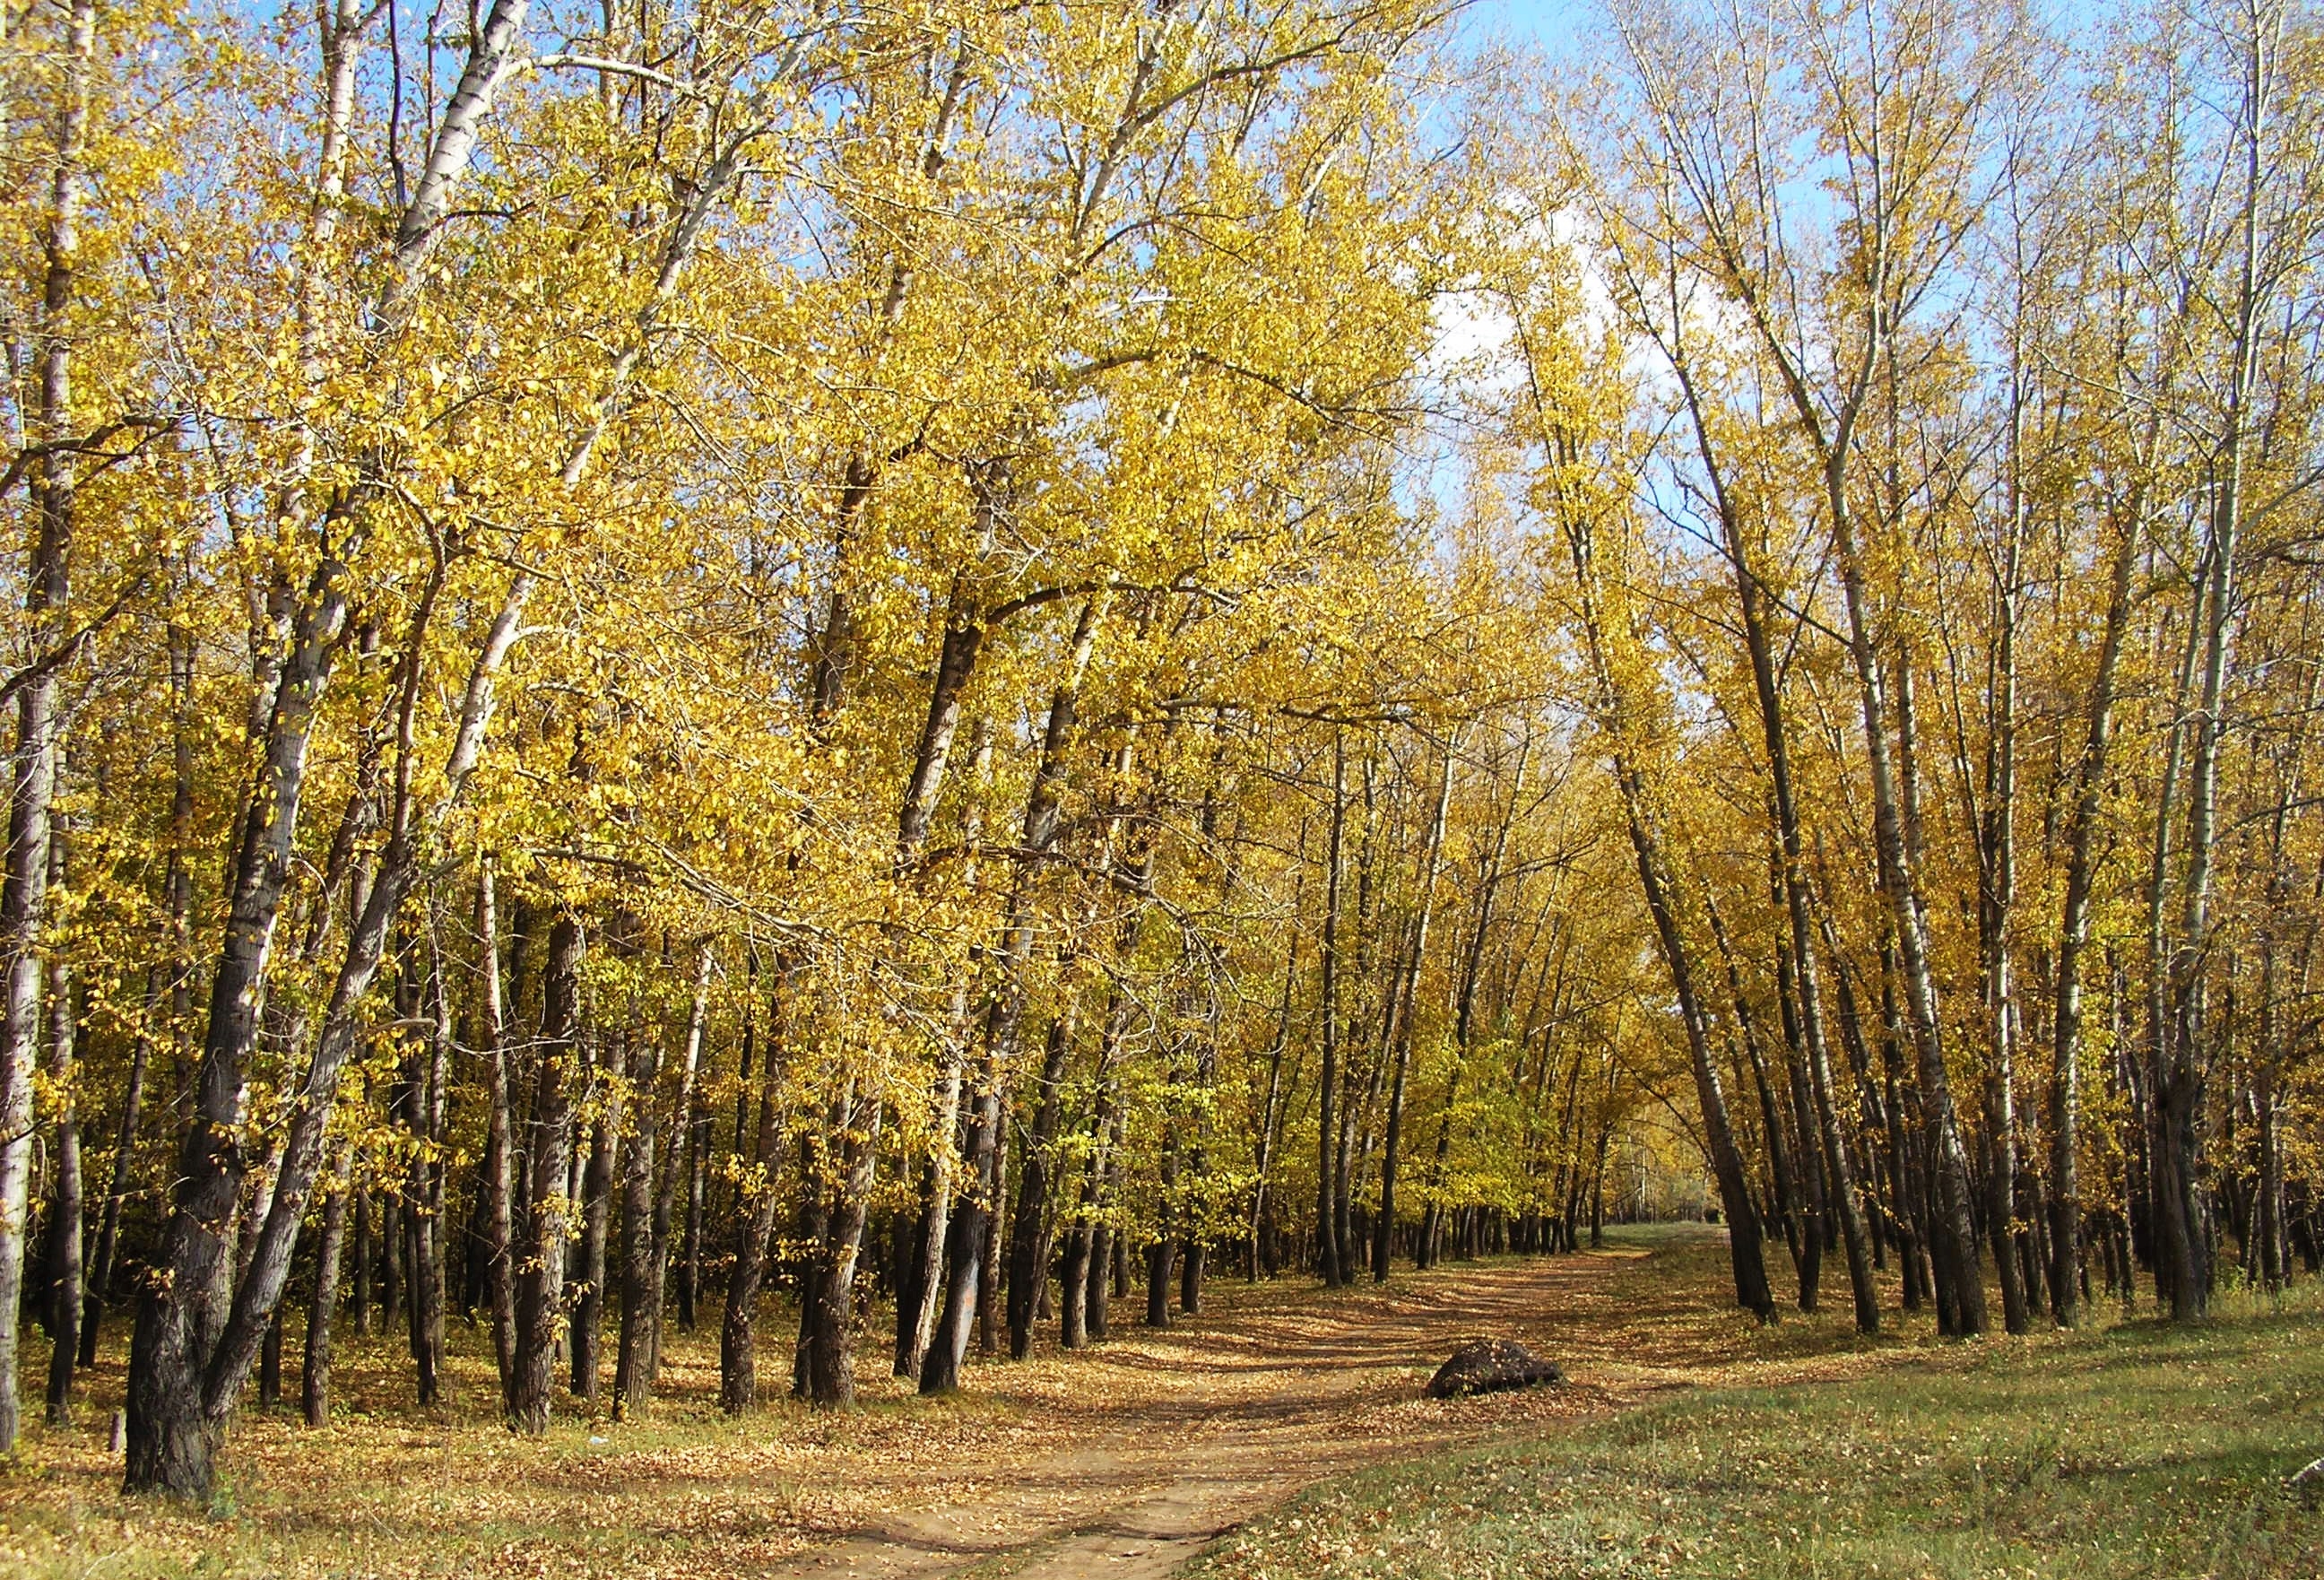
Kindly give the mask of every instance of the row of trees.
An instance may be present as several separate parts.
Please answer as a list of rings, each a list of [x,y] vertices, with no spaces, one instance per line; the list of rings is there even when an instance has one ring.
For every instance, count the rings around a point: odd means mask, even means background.
[[[2017,16],[1914,4],[1706,16],[1656,7],[1617,8],[1612,128],[1594,145],[1572,137],[1558,203],[1581,212],[1608,342],[1591,344],[1592,313],[1555,272],[1511,282],[1528,375],[1517,419],[1535,499],[1565,543],[1572,603],[1680,1015],[1692,1028],[1709,1155],[1730,1201],[1747,1187],[1745,1159],[1721,1134],[1712,1039],[1753,1040],[1748,980],[1719,1003],[1733,956],[1718,912],[1772,904],[1769,980],[1793,1072],[1794,1104],[1765,1103],[1764,1136],[1792,1129],[1770,1197],[1799,1250],[1803,1304],[1812,1298],[1814,1222],[1836,1217],[1861,1328],[1877,1326],[1875,1204],[1950,1333],[1987,1326],[1981,1241],[2013,1333],[2042,1308],[2070,1324],[2088,1298],[2086,1246],[2119,1289],[2143,1263],[2178,1318],[2201,1317],[2232,1234],[2245,1271],[2270,1286],[2289,1275],[2294,1223],[2313,1261],[2313,1206],[2290,1158],[2314,1136],[2290,1115],[2312,1072],[2311,967],[2319,873],[2307,784],[2314,689],[2317,282],[2316,19],[2272,3],[2126,14],[2075,51]],[[1745,1305],[1770,1300],[1738,1220],[1736,1276]],[[1683,801],[1673,783],[1728,787],[1719,813]]]
[[[1422,0],[864,7],[773,0],[600,12],[498,0],[463,15],[337,0],[274,31],[171,5],[67,0],[10,15],[5,51],[14,783],[0,929],[0,1308],[46,1326],[51,1418],[130,1310],[128,1485],[197,1494],[253,1379],[270,1403],[298,1338],[304,1412],[327,1418],[335,1331],[398,1324],[427,1405],[462,1316],[488,1332],[511,1427],[540,1431],[561,1390],[625,1416],[651,1400],[666,1326],[719,1323],[723,1406],[760,1397],[758,1321],[779,1288],[798,1317],[789,1388],[844,1406],[876,1311],[882,1359],[929,1393],[958,1387],[970,1353],[1088,1343],[1135,1283],[1151,1324],[1198,1308],[1209,1264],[1379,1279],[1394,1259],[1577,1246],[1625,1155],[1714,1178],[1744,1307],[1775,1312],[1762,1237],[1781,1233],[1812,1308],[1824,1254],[1845,1255],[1858,1326],[1879,1325],[1884,1267],[1951,1333],[1982,1329],[1988,1262],[2013,1329],[2152,1271],[2187,1317],[2231,1269],[2273,1285],[2319,1252],[2310,968],[2323,873],[2304,772],[2320,655],[2307,608],[2315,471],[2311,24],[2286,10],[2140,14],[2080,52],[1933,1],[1728,14],[1619,9],[1585,115],[1464,46]],[[0,1444],[15,1440],[23,1322],[0,1323]]]

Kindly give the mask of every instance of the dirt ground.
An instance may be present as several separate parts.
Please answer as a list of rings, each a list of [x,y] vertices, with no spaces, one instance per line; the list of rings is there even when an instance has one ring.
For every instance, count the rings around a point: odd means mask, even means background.
[[[479,1335],[457,1334],[447,1408],[412,1409],[401,1345],[375,1338],[343,1369],[342,1414],[322,1432],[254,1411],[235,1426],[218,1506],[196,1511],[120,1498],[105,1429],[120,1388],[117,1360],[95,1374],[77,1428],[35,1428],[21,1465],[0,1479],[0,1569],[38,1575],[652,1575],[835,1580],[841,1576],[1164,1575],[1216,1537],[1323,1477],[1385,1460],[1412,1458],[1623,1407],[1674,1387],[1783,1362],[1754,1347],[1748,1319],[1722,1307],[1706,1230],[1574,1256],[1454,1264],[1344,1291],[1214,1278],[1204,1313],[1160,1332],[1130,1325],[1143,1306],[1118,1305],[1114,1340],[1075,1355],[1046,1349],[1025,1364],[977,1363],[959,1399],[924,1403],[885,1375],[875,1331],[862,1344],[863,1409],[836,1417],[780,1405],[731,1422],[715,1412],[715,1335],[674,1335],[662,1397],[641,1422],[565,1418],[541,1440],[513,1439],[496,1427]],[[1563,1365],[1573,1381],[1564,1388],[1439,1403],[1421,1396],[1428,1374],[1464,1338],[1514,1337]]]
[[[1223,1314],[1101,1350],[1083,1363],[1089,1392],[1061,1406],[1076,1418],[1069,1441],[1008,1466],[1005,1481],[966,1483],[915,1475],[893,1480],[862,1526],[778,1572],[788,1580],[970,1574],[1043,1576],[1163,1576],[1223,1532],[1318,1479],[1365,1465],[1491,1438],[1554,1417],[1601,1410],[1657,1384],[1629,1358],[1601,1354],[1585,1335],[1607,1316],[1617,1270],[1637,1252],[1445,1269],[1385,1292],[1365,1288],[1330,1298],[1241,1302]],[[1433,1368],[1466,1337],[1517,1336],[1568,1363],[1577,1385],[1525,1395],[1438,1403],[1420,1396]]]

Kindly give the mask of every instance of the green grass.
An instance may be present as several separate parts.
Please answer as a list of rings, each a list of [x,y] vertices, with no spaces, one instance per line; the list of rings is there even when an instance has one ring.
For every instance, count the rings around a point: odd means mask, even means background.
[[[1316,1580],[1633,1576],[1897,1577],[1929,1580],[2032,1576],[2316,1580],[2324,1575],[2324,1513],[2301,1507],[2282,1490],[2282,1478],[2324,1453],[2324,1307],[2313,1288],[2280,1304],[2230,1298],[2213,1324],[2190,1332],[2141,1321],[2080,1334],[1914,1348],[1846,1378],[1694,1392],[1581,1429],[1435,1462],[1373,1472],[1326,1485],[1214,1548],[1191,1572],[1212,1580]]]

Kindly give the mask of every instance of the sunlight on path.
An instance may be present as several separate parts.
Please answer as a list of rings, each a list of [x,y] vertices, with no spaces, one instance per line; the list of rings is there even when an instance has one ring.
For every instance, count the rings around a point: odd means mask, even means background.
[[[1317,1480],[1372,1464],[1494,1440],[1561,1418],[1600,1413],[1677,1383],[1696,1355],[1659,1353],[1638,1320],[1659,1314],[1615,1307],[1615,1273],[1645,1253],[1619,1252],[1454,1266],[1326,1298],[1221,1288],[1225,1310],[1160,1334],[1138,1331],[1072,1363],[1070,1391],[1044,1391],[1038,1409],[1064,1413],[1065,1448],[1038,1450],[1027,1462],[982,1465],[992,1482],[947,1488],[931,1503],[927,1478],[856,1487],[857,1502],[887,1511],[775,1573],[784,1580],[835,1580],[840,1576],[1160,1576],[1221,1535]],[[1576,1381],[1568,1388],[1456,1401],[1423,1399],[1425,1379],[1459,1342],[1478,1335],[1515,1337],[1564,1364]],[[980,1367],[971,1385],[1007,1392],[1006,1371]],[[1701,1326],[1700,1290],[1686,1289],[1688,1311]]]

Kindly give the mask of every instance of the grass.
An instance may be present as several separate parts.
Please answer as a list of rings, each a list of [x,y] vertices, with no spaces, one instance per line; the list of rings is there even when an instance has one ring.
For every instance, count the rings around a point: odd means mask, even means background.
[[[2123,1321],[2081,1333],[1943,1345],[1924,1335],[1888,1340],[1874,1365],[1822,1377],[1693,1391],[1572,1430],[1436,1461],[1365,1473],[1319,1488],[1216,1547],[1191,1572],[1205,1580],[1513,1580],[1652,1576],[1849,1577],[2299,1580],[2324,1575],[2324,1516],[2286,1495],[2282,1480],[2324,1451],[2324,1307],[2313,1286],[2280,1302],[2230,1296],[2211,1325],[2187,1332],[2153,1321]],[[1830,1315],[1781,1325],[1739,1369],[1782,1372],[1813,1332],[1841,1348]],[[1706,1251],[1666,1252],[1631,1276],[1661,1284],[1706,1276]]]

